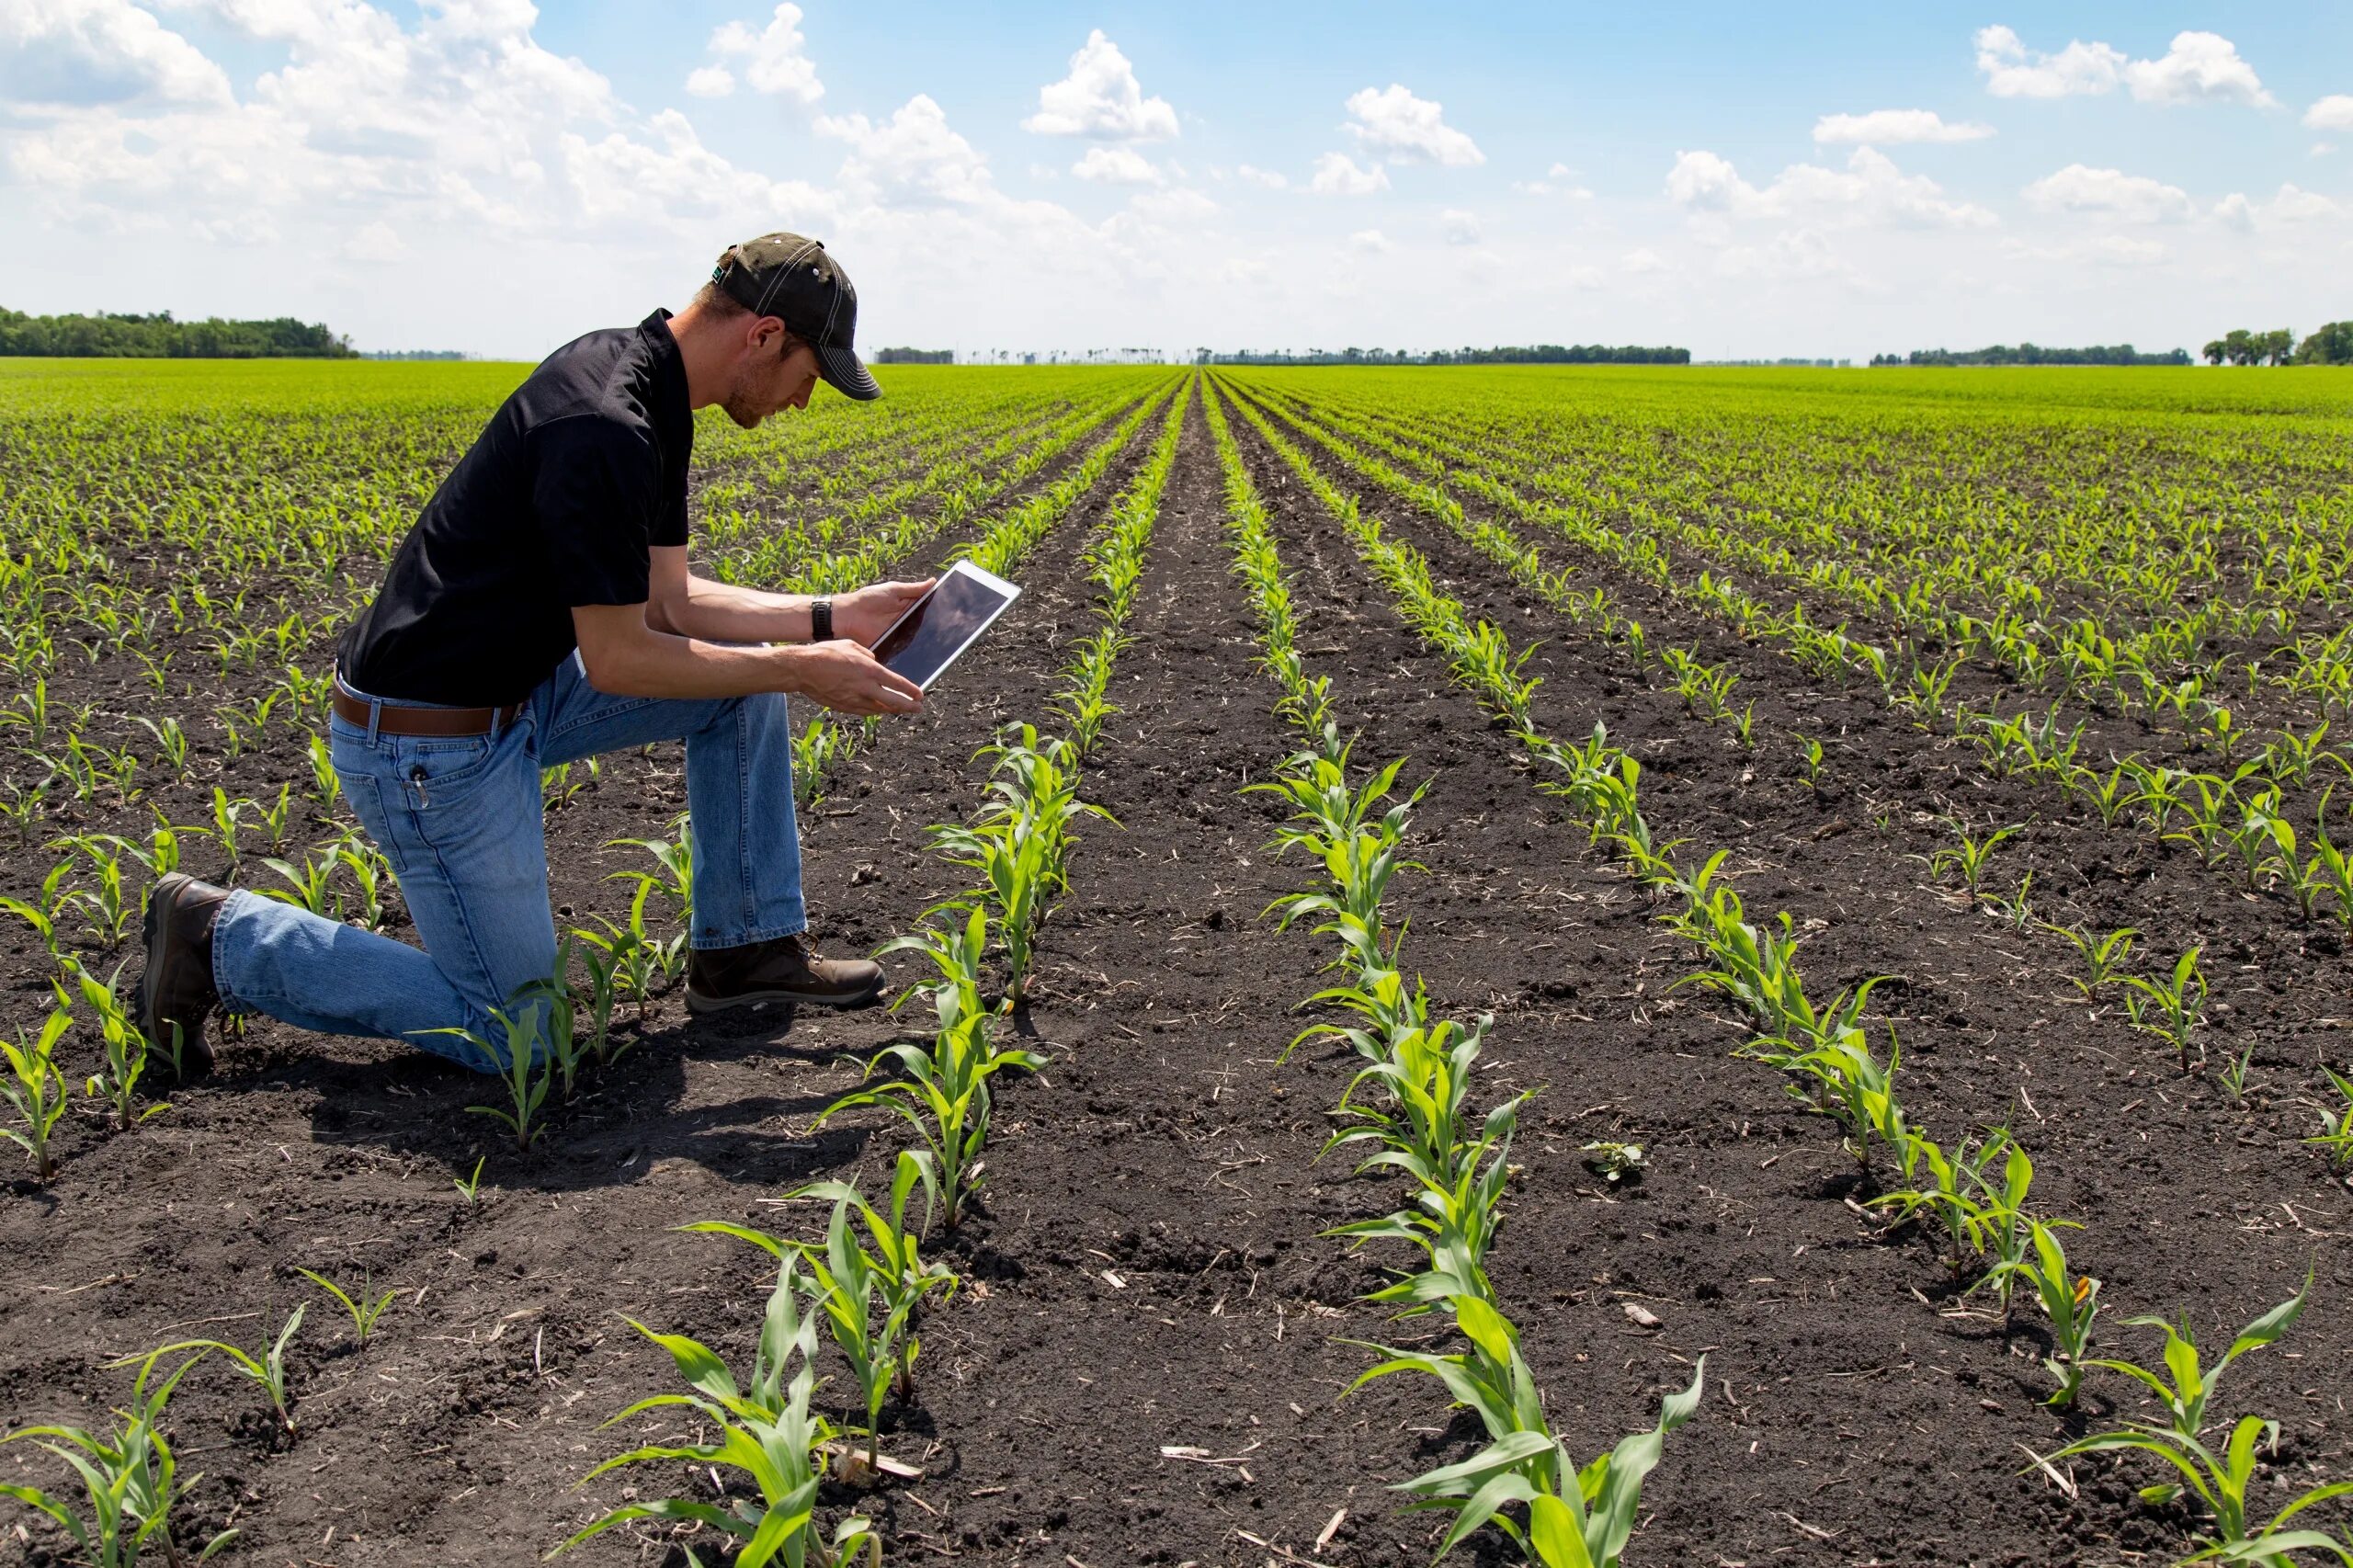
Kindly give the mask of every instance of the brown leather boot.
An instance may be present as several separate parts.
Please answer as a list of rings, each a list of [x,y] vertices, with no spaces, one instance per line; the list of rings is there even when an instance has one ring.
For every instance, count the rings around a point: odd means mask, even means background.
[[[728,949],[691,950],[686,983],[686,1001],[690,1013],[704,1013],[764,1002],[783,1002],[844,1007],[862,1006],[877,999],[884,981],[881,966],[871,960],[827,959],[816,954],[804,932]]]
[[[143,927],[146,962],[139,991],[135,1022],[161,1062],[174,1060],[176,1025],[178,1078],[187,1083],[209,1074],[215,1063],[212,1051],[203,1033],[206,1019],[220,999],[211,971],[213,926],[229,892],[176,871],[161,879],[151,891]]]

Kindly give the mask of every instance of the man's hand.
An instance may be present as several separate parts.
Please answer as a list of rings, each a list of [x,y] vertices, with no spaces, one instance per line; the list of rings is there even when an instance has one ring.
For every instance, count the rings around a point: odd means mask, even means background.
[[[799,650],[796,690],[829,710],[852,715],[911,714],[921,710],[925,699],[919,687],[878,662],[861,642],[838,638]]]
[[[892,581],[870,585],[835,598],[833,616],[836,635],[869,647],[915,603],[935,585],[936,578],[917,582]]]

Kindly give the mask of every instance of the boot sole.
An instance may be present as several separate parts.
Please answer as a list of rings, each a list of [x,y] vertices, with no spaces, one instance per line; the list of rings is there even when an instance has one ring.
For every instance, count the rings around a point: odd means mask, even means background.
[[[706,996],[688,988],[685,994],[688,1013],[701,1015],[772,1002],[845,1008],[866,1006],[880,998],[883,987],[881,983],[862,993],[849,995],[814,994],[775,988],[722,997]]]

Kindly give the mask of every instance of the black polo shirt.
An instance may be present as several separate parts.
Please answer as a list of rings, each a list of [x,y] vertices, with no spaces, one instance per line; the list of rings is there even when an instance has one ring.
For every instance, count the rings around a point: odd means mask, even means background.
[[[339,648],[339,668],[347,684],[369,696],[464,707],[503,705],[525,699],[577,647],[570,611],[576,606],[640,604],[649,598],[650,547],[687,543],[686,495],[693,430],[685,369],[664,310],[634,327],[594,332],[557,349],[511,394],[430,499],[398,549],[373,605],[347,630]]]

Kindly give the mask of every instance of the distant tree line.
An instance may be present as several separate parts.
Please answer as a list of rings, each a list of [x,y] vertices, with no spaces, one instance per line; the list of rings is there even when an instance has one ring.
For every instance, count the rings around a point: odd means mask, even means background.
[[[2069,348],[2044,347],[2024,342],[2017,346],[1995,345],[1982,349],[1957,351],[1941,348],[1912,351],[1903,356],[1889,354],[1873,356],[1871,366],[2188,366],[2194,362],[2186,350],[2177,348],[2159,353],[2141,353],[2129,344]]]
[[[2201,356],[2211,364],[2243,366],[2266,365],[2353,365],[2353,320],[2327,324],[2298,343],[2291,328],[2256,331],[2234,329],[2204,346]]]
[[[305,324],[289,317],[260,321],[233,321],[217,318],[184,323],[163,313],[36,316],[0,308],[0,356],[28,357],[256,358],[274,357],[356,358],[348,339],[321,324]]]
[[[1350,347],[1341,350],[1311,349],[1305,352],[1240,350],[1223,354],[1206,347],[1196,350],[1196,363],[1256,365],[1541,364],[1689,364],[1691,357],[1688,347],[1586,345],[1536,345],[1524,347],[1471,347],[1415,353],[1406,351]]]
[[[953,364],[956,358],[953,349],[930,350],[902,347],[886,347],[876,350],[871,357],[872,362],[880,364]]]
[[[398,351],[368,351],[359,357],[372,360],[399,361],[460,361],[466,357],[460,350],[402,350]]]

